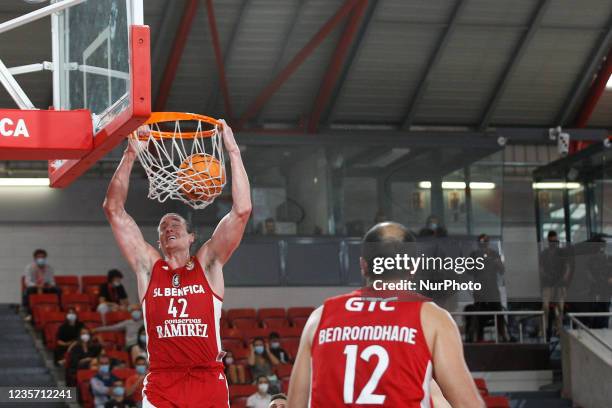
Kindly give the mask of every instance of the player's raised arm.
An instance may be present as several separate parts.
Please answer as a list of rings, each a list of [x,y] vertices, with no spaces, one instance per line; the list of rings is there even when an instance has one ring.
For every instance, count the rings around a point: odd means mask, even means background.
[[[115,172],[109,185],[103,206],[107,218],[111,226],[114,236],[123,255],[138,277],[139,294],[143,295],[142,289],[146,288],[147,278],[153,264],[161,255],[149,244],[145,240],[138,226],[131,216],[126,212],[125,207],[129,186],[129,179],[136,156],[135,146],[130,142],[124,152],[122,159]]]
[[[425,303],[422,308],[420,321],[429,323],[423,328],[433,357],[434,377],[446,399],[453,408],[484,408],[485,406],[476,387],[473,379],[464,360],[463,347],[459,331],[453,319],[446,311],[431,303]]]
[[[288,406],[292,408],[304,408],[308,407],[310,393],[311,379],[311,349],[313,338],[321,317],[323,306],[321,306],[312,313],[307,322],[302,333],[298,351],[291,374],[288,392]]]
[[[223,140],[226,153],[229,157],[232,173],[232,198],[233,202],[231,210],[219,223],[212,236],[197,252],[197,257],[201,264],[205,266],[210,273],[220,272],[220,268],[210,268],[214,264],[221,266],[225,264],[240,242],[251,213],[251,204],[249,180],[243,164],[240,152],[231,129],[224,120],[219,120],[223,125]],[[213,290],[215,285],[216,277],[212,276]]]

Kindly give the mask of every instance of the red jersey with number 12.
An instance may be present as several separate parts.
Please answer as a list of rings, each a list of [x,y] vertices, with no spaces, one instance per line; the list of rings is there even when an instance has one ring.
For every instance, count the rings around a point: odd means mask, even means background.
[[[187,265],[174,270],[161,258],[153,266],[148,288],[142,302],[144,319],[147,336],[147,347],[151,372],[157,369],[174,369],[223,366],[221,362],[222,352],[219,329],[222,305],[222,299],[213,293],[197,258],[193,257]]]
[[[431,355],[422,330],[420,312],[423,301],[398,301],[371,298],[371,291],[366,295],[360,290],[329,299],[324,304],[319,325],[314,335],[311,353],[312,358],[311,408],[344,407],[388,407],[423,408],[432,406],[429,390],[429,384],[432,374]]]

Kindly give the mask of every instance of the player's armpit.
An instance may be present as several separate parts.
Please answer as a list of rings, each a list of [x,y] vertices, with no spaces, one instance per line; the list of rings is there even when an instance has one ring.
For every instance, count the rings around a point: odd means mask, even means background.
[[[452,317],[444,310],[432,303],[424,303],[421,313],[421,319],[432,356],[435,380],[439,386],[445,398],[453,408],[484,408],[485,406],[476,387],[472,377],[465,362],[462,343],[459,331]]]
[[[320,321],[323,306],[320,307],[313,311],[306,324],[303,330],[297,355],[294,364],[291,375],[288,393],[288,406],[292,408],[304,408],[308,407],[310,389],[311,371],[311,349],[312,343],[315,333]]]

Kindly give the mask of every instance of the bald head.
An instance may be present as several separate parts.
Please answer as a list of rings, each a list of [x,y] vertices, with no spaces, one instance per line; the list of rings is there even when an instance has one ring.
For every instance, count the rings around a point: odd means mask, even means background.
[[[414,235],[403,225],[395,222],[382,222],[373,226],[364,236],[362,240],[362,271],[366,279],[374,278],[388,280],[400,278],[402,277],[395,273],[386,273],[382,275],[374,275],[371,268],[374,258],[381,257],[393,257],[397,254],[413,250],[412,246],[407,244],[416,242]]]

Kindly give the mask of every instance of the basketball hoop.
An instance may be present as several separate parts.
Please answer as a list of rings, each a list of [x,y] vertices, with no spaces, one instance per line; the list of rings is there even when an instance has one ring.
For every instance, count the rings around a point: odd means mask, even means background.
[[[178,200],[196,209],[204,208],[213,202],[221,193],[226,181],[221,135],[222,123],[212,118],[198,114],[171,112],[154,112],[146,123],[131,134],[129,142],[135,144],[138,158],[146,173],[149,181],[149,198],[163,203],[168,199]]]

